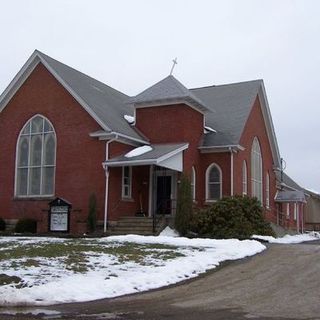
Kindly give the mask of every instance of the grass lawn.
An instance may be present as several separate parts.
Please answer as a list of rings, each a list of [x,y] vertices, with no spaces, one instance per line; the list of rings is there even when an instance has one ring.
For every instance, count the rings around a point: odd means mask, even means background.
[[[129,235],[124,236],[88,239],[69,239],[41,237],[0,237],[0,306],[17,305],[48,305],[58,303],[93,300],[149,290],[171,284],[194,277],[208,270],[216,267],[221,261],[238,259],[260,252],[266,248],[257,241],[250,240],[240,241],[236,239],[222,240],[174,238],[170,237],[149,237]]]

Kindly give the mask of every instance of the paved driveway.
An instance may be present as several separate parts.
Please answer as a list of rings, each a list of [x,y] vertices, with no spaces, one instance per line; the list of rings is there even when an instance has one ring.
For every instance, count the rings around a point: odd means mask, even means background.
[[[59,319],[148,319],[179,319],[183,320],[196,319],[271,319],[320,319],[320,244],[318,241],[311,244],[283,245],[272,245],[263,253],[248,259],[225,264],[224,266],[197,279],[183,284],[156,291],[114,299],[109,299],[90,302],[55,306],[51,309],[60,312]],[[0,319],[31,319],[31,316],[12,317],[0,315]]]

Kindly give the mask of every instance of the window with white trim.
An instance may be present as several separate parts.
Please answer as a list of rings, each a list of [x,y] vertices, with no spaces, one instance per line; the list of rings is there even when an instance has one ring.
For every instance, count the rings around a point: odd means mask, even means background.
[[[247,165],[245,160],[243,160],[242,173],[242,193],[243,195],[247,195]]]
[[[266,208],[269,209],[270,207],[270,177],[268,171],[266,174],[266,185],[265,189],[266,195]]]
[[[260,145],[258,140],[257,137],[255,137],[252,144],[251,153],[251,180],[252,192],[252,196],[257,198],[260,202],[262,205],[262,158]]]
[[[222,172],[220,168],[217,164],[212,164],[207,168],[206,175],[206,201],[215,201],[221,198],[222,196]]]
[[[294,220],[297,220],[297,203],[294,203]]]
[[[131,198],[132,192],[131,193],[132,187],[132,167],[126,166],[124,167],[122,167],[122,198]]]
[[[36,115],[27,122],[21,131],[17,142],[16,165],[16,174],[15,195],[23,197],[44,196],[50,196],[54,195],[55,166],[56,158],[56,135],[53,127],[49,120],[40,115]]]
[[[196,198],[196,174],[195,169],[196,168],[192,167],[191,172],[191,186],[192,198],[194,202]]]
[[[286,208],[286,214],[288,220],[290,217],[290,205],[291,204],[287,203]]]

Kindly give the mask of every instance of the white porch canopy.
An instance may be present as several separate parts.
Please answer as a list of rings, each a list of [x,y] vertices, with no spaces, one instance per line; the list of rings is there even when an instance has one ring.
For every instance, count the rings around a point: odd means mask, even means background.
[[[181,172],[183,171],[183,151],[187,149],[189,145],[188,143],[182,143],[178,144],[154,144],[149,146],[151,147],[150,151],[145,152],[136,156],[126,157],[126,154],[107,160],[103,163],[104,167],[115,167],[132,166],[155,165],[170,169]]]

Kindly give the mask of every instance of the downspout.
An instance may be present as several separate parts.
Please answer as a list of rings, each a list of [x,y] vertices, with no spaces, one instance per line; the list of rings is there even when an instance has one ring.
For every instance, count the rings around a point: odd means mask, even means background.
[[[230,172],[230,177],[231,175],[230,180],[231,178],[230,186],[231,190],[230,191],[230,195],[233,196],[234,194],[234,162],[233,151],[231,147],[229,148],[231,156],[230,161],[231,161]]]
[[[300,232],[299,229],[299,222],[300,216],[298,208],[298,204],[296,202],[295,204],[296,208],[296,212],[297,226],[297,232],[299,233]]]
[[[304,213],[303,204],[301,204],[303,203],[299,204],[299,206],[301,209],[301,232],[303,235],[304,231]]]
[[[107,165],[103,165],[103,167],[105,170],[106,179],[105,192],[105,199],[104,218],[104,227],[103,229],[105,234],[107,230],[108,211],[108,203],[109,185],[109,169]],[[118,139],[118,135],[114,135],[116,136],[110,140],[109,139],[106,143],[106,149],[105,160],[106,162],[109,158],[109,144],[113,142]]]

